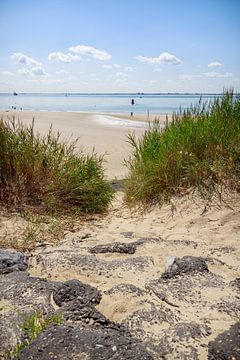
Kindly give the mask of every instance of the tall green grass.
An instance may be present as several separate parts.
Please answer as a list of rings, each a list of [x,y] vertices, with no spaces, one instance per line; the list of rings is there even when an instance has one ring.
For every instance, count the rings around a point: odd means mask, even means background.
[[[51,128],[46,136],[41,136],[34,133],[34,122],[29,126],[25,126],[14,118],[10,121],[0,120],[0,203],[7,205],[23,206],[27,205],[35,207],[42,210],[51,212],[74,211],[80,213],[97,213],[106,210],[112,198],[112,191],[110,185],[104,180],[103,161],[103,157],[99,156],[95,153],[88,155],[81,154],[78,156],[74,153],[76,142],[66,143],[60,142],[60,133],[53,133]]]
[[[125,161],[130,171],[126,181],[126,200],[131,203],[151,204],[157,202],[162,202],[174,195],[179,195],[196,188],[208,193],[213,192],[220,186],[224,186],[240,190],[240,99],[235,97],[232,91],[226,91],[223,96],[207,103],[199,102],[198,106],[193,106],[185,111],[173,114],[173,119],[162,128],[157,120],[153,123],[141,138],[137,139],[134,134],[129,134],[128,139],[132,149],[132,155]]]

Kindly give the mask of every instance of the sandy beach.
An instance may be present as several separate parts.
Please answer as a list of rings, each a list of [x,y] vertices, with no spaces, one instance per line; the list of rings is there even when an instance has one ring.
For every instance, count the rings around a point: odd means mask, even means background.
[[[39,276],[47,287],[53,281],[63,282],[75,279],[98,289],[103,297],[95,309],[108,319],[128,327],[132,336],[144,343],[154,360],[163,359],[159,354],[165,354],[165,359],[207,359],[208,344],[239,320],[239,283],[240,201],[239,193],[222,194],[222,202],[216,197],[209,202],[191,194],[182,198],[173,198],[170,203],[154,207],[144,212],[129,209],[124,202],[124,194],[121,189],[116,194],[108,213],[103,216],[92,216],[86,219],[80,219],[63,228],[60,239],[53,239],[50,227],[55,224],[51,218],[43,222],[40,229],[34,217],[26,218],[17,213],[9,213],[3,208],[0,213],[0,241],[3,247],[19,242],[26,243],[29,235],[36,236],[36,243],[31,251],[25,253],[29,256],[29,278],[33,283]],[[91,151],[93,147],[100,154],[105,154],[106,176],[111,179],[115,177],[120,179],[126,176],[127,170],[123,165],[123,159],[131,153],[125,138],[130,130],[138,136],[142,135],[149,123],[141,116],[132,118],[119,114],[44,112],[2,112],[1,116],[5,119],[15,116],[28,125],[35,117],[35,129],[42,134],[46,133],[51,124],[56,131],[61,131],[62,139],[79,138],[78,144],[86,151]],[[44,300],[44,294],[41,286],[40,296],[32,292],[32,282],[27,289],[26,278],[15,280],[14,276],[10,288],[16,287],[24,293],[24,297],[15,297],[0,304],[6,311],[6,324],[14,315],[16,308],[28,310],[29,302],[34,309],[38,309],[39,301],[46,301],[48,307],[49,296]],[[161,278],[164,272],[174,260],[179,261],[192,261],[193,270],[168,279]],[[9,294],[8,286],[3,282],[3,294]],[[204,263],[205,271],[193,267]],[[47,236],[44,232],[48,226],[50,230]],[[89,325],[94,321],[89,314]],[[10,331],[14,332],[14,325],[10,325]],[[165,117],[159,119],[164,123]]]
[[[31,124],[33,117],[35,121],[35,131],[46,134],[51,124],[55,132],[59,131],[63,140],[74,139],[79,138],[77,146],[85,152],[91,152],[93,148],[100,155],[104,155],[105,162],[104,165],[106,172],[106,177],[110,179],[117,178],[122,179],[127,175],[127,170],[123,163],[124,158],[127,158],[130,152],[129,146],[127,142],[127,134],[130,132],[135,132],[136,136],[140,136],[144,132],[148,125],[148,121],[152,121],[156,116],[163,124],[165,120],[165,115],[161,115],[157,116],[153,115],[149,118],[145,115],[135,115],[132,117],[125,114],[87,113],[75,112],[55,112],[43,111],[39,112],[33,111],[0,111],[0,117],[7,119],[12,119],[14,115],[16,119],[18,119],[27,124]]]

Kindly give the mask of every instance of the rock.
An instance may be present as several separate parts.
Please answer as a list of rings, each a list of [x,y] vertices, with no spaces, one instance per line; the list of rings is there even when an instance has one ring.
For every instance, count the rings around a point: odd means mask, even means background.
[[[128,294],[132,294],[138,296],[143,296],[145,293],[145,291],[139,288],[132,284],[124,283],[126,284],[119,284],[114,286],[108,290],[104,292],[106,296],[107,295],[112,295],[118,293]]]
[[[52,252],[47,251],[37,255],[36,260],[38,266],[41,270],[42,274],[46,274],[46,269],[50,272],[54,272],[55,267],[59,271],[64,270],[65,272],[67,268],[75,267],[73,269],[79,269],[79,273],[83,273],[83,268],[87,273],[91,272],[91,274],[97,274],[101,271],[102,276],[110,277],[119,276],[119,274],[127,272],[127,273],[131,272],[135,273],[138,272],[142,273],[150,266],[154,265],[153,258],[149,256],[145,256],[125,257],[109,261],[101,258],[93,254],[89,255],[79,254],[72,250],[67,251]]]
[[[174,256],[169,256],[166,261],[165,267],[165,271],[169,271],[168,270],[173,264],[176,259],[176,257]]]
[[[82,325],[91,323],[92,325],[94,324],[109,325],[111,322],[91,304],[87,304],[87,305],[82,303],[77,299],[76,299],[64,304],[60,309],[60,312],[63,316],[66,321],[77,322],[81,322]]]
[[[28,268],[27,259],[21,252],[0,249],[0,274],[6,274],[15,271],[24,271]]]
[[[23,271],[15,271],[0,277],[0,355],[0,359],[5,359],[4,354],[14,348],[19,340],[24,335],[22,325],[33,313],[40,312],[46,316],[50,316],[55,312],[54,308],[51,304],[51,295],[55,288],[61,284],[59,283],[50,282],[36,277],[30,277],[29,274]]]
[[[240,290],[240,278],[239,277],[235,279],[229,284],[236,288]]]
[[[190,304],[195,307],[196,306],[197,308],[206,306],[206,302],[203,302],[203,298],[202,294],[206,289],[213,288],[226,289],[227,284],[222,277],[215,275],[210,272],[205,273],[186,273],[185,276],[177,276],[170,278],[166,278],[160,277],[159,279],[151,281],[145,285],[146,290],[152,292],[161,300],[168,300],[164,302],[170,302],[173,304],[179,304],[184,302],[186,307]],[[210,309],[211,305],[216,307],[216,301],[211,302],[211,298],[210,297],[208,305]],[[233,294],[233,300],[235,295]]]
[[[19,360],[36,360],[34,359],[43,360],[55,359],[62,360],[74,359],[79,360],[103,360],[107,359],[112,360],[130,360],[134,359],[141,360],[152,360],[153,358],[141,344],[128,333],[119,328],[98,326],[98,327],[89,326],[85,327],[76,324],[74,325],[57,325],[51,327],[43,333],[26,348],[20,353]]]
[[[239,322],[231,326],[229,330],[225,331],[217,336],[215,340],[209,342],[208,347],[208,360],[239,360],[240,358],[240,322]]]
[[[94,254],[101,253],[121,253],[134,254],[136,250],[136,244],[132,243],[129,244],[125,243],[121,243],[117,242],[112,244],[98,245],[94,247],[89,249],[89,252]]]
[[[199,341],[202,337],[206,337],[210,334],[210,330],[209,326],[198,324],[194,322],[187,323],[183,322],[172,326],[164,332],[164,334],[158,344],[158,348],[162,355],[162,358],[171,360],[176,359],[176,360],[180,359],[189,360],[187,359],[195,360],[199,360],[198,349]]]
[[[60,286],[53,294],[53,298],[56,304],[61,307],[62,305],[72,301],[73,300],[78,300],[79,304],[85,304],[83,305],[92,304],[99,304],[101,299],[101,294],[99,290],[89,285],[85,284],[78,280],[70,280],[60,285]]]
[[[166,270],[162,275],[161,277],[164,279],[168,279],[181,275],[188,273],[205,273],[209,272],[208,267],[206,263],[202,258],[198,257],[189,256],[185,256],[182,258],[175,258],[170,264]]]

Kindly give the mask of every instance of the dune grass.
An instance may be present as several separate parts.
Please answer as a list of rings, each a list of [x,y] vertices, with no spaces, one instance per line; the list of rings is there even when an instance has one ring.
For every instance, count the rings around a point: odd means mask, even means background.
[[[192,189],[198,189],[203,193],[213,193],[222,186],[240,190],[240,99],[234,96],[232,91],[226,91],[223,96],[207,103],[199,102],[198,106],[193,106],[185,111],[173,114],[173,120],[162,127],[157,120],[153,123],[141,138],[137,140],[134,134],[129,134],[128,139],[132,149],[132,155],[125,161],[129,169],[129,174],[126,180],[126,199],[129,203],[146,205],[156,203],[161,203],[169,199],[174,195],[181,195]]]
[[[62,317],[61,313],[56,313],[50,317],[46,317],[41,311],[38,311],[33,313],[30,317],[26,318],[24,322],[21,327],[24,334],[24,338],[18,342],[14,349],[11,350],[9,354],[8,358],[13,359],[18,359],[20,354],[23,349],[30,345],[33,341],[35,339],[44,331],[49,327],[54,324],[61,324],[62,322]]]
[[[41,211],[53,213],[56,212],[76,212],[80,214],[93,213],[100,213],[106,210],[112,198],[112,191],[110,185],[104,180],[103,157],[93,153],[89,155],[81,154],[77,156],[74,151],[76,142],[67,143],[60,142],[60,133],[53,133],[51,128],[46,136],[41,136],[34,133],[34,119],[30,126],[25,126],[14,118],[10,121],[0,120],[0,203],[7,205],[19,207],[30,206]]]

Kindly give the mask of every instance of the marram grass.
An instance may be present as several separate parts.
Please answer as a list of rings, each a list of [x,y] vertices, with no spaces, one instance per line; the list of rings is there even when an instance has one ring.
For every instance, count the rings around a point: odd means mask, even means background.
[[[207,103],[201,103],[182,112],[173,114],[173,119],[171,123],[166,122],[163,128],[157,120],[149,127],[140,139],[136,139],[135,134],[128,134],[128,140],[132,149],[132,155],[125,161],[130,173],[126,180],[126,200],[131,204],[149,205],[155,203],[160,203],[171,198],[171,196],[184,194],[191,189],[198,189],[208,194],[213,193],[220,185],[240,191],[240,99],[233,95],[232,91],[226,91],[222,97]]]
[[[46,136],[42,136],[34,133],[34,120],[31,126],[26,126],[13,118],[11,121],[0,120],[0,203],[7,205],[13,205],[19,207],[28,206],[32,206],[42,211],[49,212],[61,212],[65,211],[69,212],[73,211],[80,214],[91,213],[99,213],[105,211],[112,199],[112,191],[110,185],[104,180],[103,157],[93,153],[89,155],[82,154],[76,155],[74,151],[75,147],[75,143],[61,143],[59,133],[54,134],[51,128]]]

